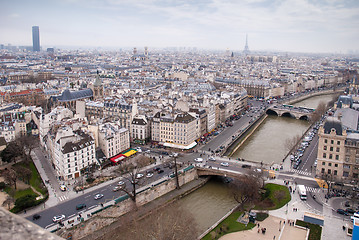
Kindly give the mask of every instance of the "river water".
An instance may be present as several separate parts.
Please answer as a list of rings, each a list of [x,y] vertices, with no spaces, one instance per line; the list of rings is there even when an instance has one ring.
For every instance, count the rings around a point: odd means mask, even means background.
[[[233,156],[259,162],[262,161],[266,163],[281,162],[288,151],[285,146],[285,141],[290,138],[298,134],[303,134],[310,125],[308,122],[284,117],[269,116],[250,138],[237,151]],[[192,213],[198,226],[199,235],[207,229],[215,223],[231,209],[237,205],[228,189],[227,185],[217,178],[212,179],[201,188],[178,201],[180,205]],[[323,95],[310,98],[292,105],[314,108],[322,101],[326,103],[332,99],[332,95]]]

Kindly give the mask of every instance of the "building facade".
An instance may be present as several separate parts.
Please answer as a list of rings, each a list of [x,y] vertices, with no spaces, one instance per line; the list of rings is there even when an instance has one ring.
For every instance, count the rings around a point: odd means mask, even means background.
[[[129,133],[128,129],[124,128],[121,128],[120,125],[113,123],[106,123],[99,125],[98,136],[99,146],[107,158],[109,158],[118,154],[122,152],[130,147],[130,142]]]

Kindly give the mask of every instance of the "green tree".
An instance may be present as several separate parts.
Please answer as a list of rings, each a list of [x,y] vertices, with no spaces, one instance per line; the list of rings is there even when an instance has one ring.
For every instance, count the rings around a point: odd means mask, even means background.
[[[34,206],[36,203],[36,195],[32,194],[28,194],[26,195],[21,197],[17,199],[16,199],[15,203],[15,207],[22,210],[22,209],[26,209],[26,208]]]

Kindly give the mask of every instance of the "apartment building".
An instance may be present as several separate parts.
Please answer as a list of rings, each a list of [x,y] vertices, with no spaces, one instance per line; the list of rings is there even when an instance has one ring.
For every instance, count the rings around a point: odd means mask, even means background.
[[[154,116],[152,120],[151,130],[152,136],[152,140],[155,141],[162,142],[165,146],[169,146],[183,149],[193,144],[198,137],[196,129],[196,124],[197,119],[188,113],[183,112],[174,114],[165,113],[157,112]]]
[[[120,128],[122,127],[118,124],[114,123],[103,123],[105,124],[100,124],[98,130],[98,140],[99,146],[103,152],[106,157],[109,158],[116,155],[129,148],[130,146],[129,130],[125,128]]]
[[[150,124],[146,116],[142,115],[138,115],[134,117],[131,123],[131,128],[130,133],[131,131],[131,137],[133,142],[141,144],[145,144],[146,141],[149,140],[150,136]]]
[[[117,98],[109,98],[104,100],[103,117],[107,119],[118,121],[121,127],[125,128],[130,129],[131,120],[132,114],[132,105],[123,99]]]
[[[95,164],[97,164],[97,161],[95,157],[95,146],[93,137],[90,134],[83,131],[81,129],[73,130],[72,127],[66,126],[57,129],[57,131],[54,138],[49,138],[51,142],[49,145],[53,147],[49,152],[52,153],[51,157],[52,163],[57,173],[63,180],[67,180],[80,177],[84,173],[86,168],[89,168]]]

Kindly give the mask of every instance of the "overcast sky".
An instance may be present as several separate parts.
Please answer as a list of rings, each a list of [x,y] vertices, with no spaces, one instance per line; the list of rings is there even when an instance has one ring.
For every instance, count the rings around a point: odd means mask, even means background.
[[[115,47],[119,48],[130,47],[142,48],[146,46],[154,48],[171,47],[193,47],[211,49],[218,49],[243,50],[247,33],[250,50],[273,50],[303,52],[330,52],[345,53],[349,50],[359,51],[359,0],[0,0],[0,44],[32,45],[32,25],[40,26],[40,44],[44,47],[74,46],[85,47]]]

